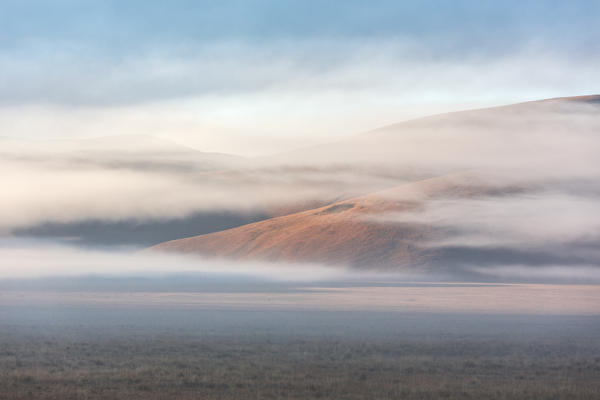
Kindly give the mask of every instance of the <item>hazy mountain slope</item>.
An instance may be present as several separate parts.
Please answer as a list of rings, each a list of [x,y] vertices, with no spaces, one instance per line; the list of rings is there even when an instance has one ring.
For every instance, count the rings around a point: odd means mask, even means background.
[[[505,167],[517,162],[537,168],[561,162],[568,162],[572,153],[585,151],[587,143],[582,143],[577,136],[585,134],[595,135],[600,129],[600,95],[590,95],[542,100],[496,107],[439,114],[406,121],[386,126],[336,142],[299,150],[274,157],[270,162],[291,165],[302,165],[309,164],[314,167],[329,168],[333,166],[355,168],[360,165],[362,171],[368,170],[373,174],[414,178],[445,175],[466,168],[488,168]],[[531,158],[533,147],[545,160],[538,160]],[[574,141],[563,140],[575,135]]]

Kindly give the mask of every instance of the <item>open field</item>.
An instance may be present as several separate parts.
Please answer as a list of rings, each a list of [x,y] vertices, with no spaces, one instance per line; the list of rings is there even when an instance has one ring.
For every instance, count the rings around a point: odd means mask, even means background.
[[[600,398],[600,349],[596,343],[588,342],[573,343],[556,340],[536,341],[452,339],[425,340],[397,338],[371,341],[328,337],[314,338],[242,335],[219,337],[200,337],[173,335],[140,338],[135,336],[96,338],[74,335],[47,337],[31,335],[3,335],[0,365],[2,396],[8,399],[47,398],[52,399],[111,398],[146,399],[187,398],[239,399],[244,398],[322,398],[373,399],[399,398],[418,399],[460,398],[487,399],[525,398],[532,399],[587,399]]]
[[[132,293],[87,293],[112,301],[97,302],[62,291],[62,301],[43,301],[43,292],[33,292],[26,302],[27,292],[5,292],[0,309],[0,398],[9,399],[314,399],[600,399],[600,318],[596,315],[529,313],[514,314],[436,311],[360,310],[316,308],[263,307],[239,302],[223,307],[155,299],[179,299],[175,293],[142,293],[154,302],[131,302]],[[60,295],[46,292],[47,300]],[[21,294],[22,304],[17,304],[17,293]]]
[[[600,315],[600,285],[520,284],[444,283],[363,282],[333,283],[301,285],[282,284],[278,287],[253,286],[247,283],[236,289],[226,285],[219,288],[173,291],[142,290],[124,291],[107,290],[102,288],[91,291],[53,290],[7,290],[0,292],[0,302],[5,305],[31,305],[42,304],[58,306],[80,305],[91,306],[104,306],[185,307],[219,309],[243,308],[312,310],[420,312],[442,312],[548,314]]]

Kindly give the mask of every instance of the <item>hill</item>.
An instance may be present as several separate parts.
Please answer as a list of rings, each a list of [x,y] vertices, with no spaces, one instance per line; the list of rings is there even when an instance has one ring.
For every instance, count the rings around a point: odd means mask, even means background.
[[[422,246],[442,234],[429,226],[415,222],[396,223],[388,219],[400,213],[415,213],[424,208],[428,202],[437,198],[449,198],[460,199],[499,194],[498,189],[484,184],[466,175],[456,175],[429,179],[363,196],[292,214],[265,220],[224,231],[165,242],[154,246],[151,250],[201,254],[207,256],[243,260],[262,260],[278,262],[313,262],[373,268],[404,267],[424,268],[435,261],[437,253]],[[501,193],[508,193],[519,188],[503,188]]]
[[[322,171],[343,170],[340,165],[347,166],[343,188],[349,193],[353,191],[372,194],[347,197],[320,207],[277,217],[219,232],[170,241],[154,246],[153,250],[202,254],[206,256],[248,260],[252,259],[282,262],[313,262],[357,266],[363,268],[454,268],[467,264],[479,266],[488,264],[535,265],[597,262],[593,256],[586,258],[574,249],[587,243],[558,242],[551,246],[543,240],[544,232],[533,232],[520,221],[550,200],[553,205],[569,212],[588,201],[600,173],[596,159],[599,148],[600,115],[598,108],[600,96],[552,99],[493,108],[452,113],[418,119],[378,129],[341,142],[304,150],[284,156],[287,167],[296,163],[316,166]],[[479,223],[480,237],[504,239],[482,246],[454,246],[434,245],[450,238],[461,230],[472,206],[465,199],[481,199],[493,222]],[[436,224],[419,220],[419,215],[436,199],[453,200],[461,209],[461,215],[448,223]],[[549,215],[544,222],[550,230],[561,229],[561,215]],[[503,235],[530,241],[513,246]],[[378,185],[388,185],[386,189],[368,190]],[[521,196],[528,193],[536,194],[529,198]],[[340,180],[332,181],[332,185],[340,185]],[[511,202],[498,202],[498,197]]]

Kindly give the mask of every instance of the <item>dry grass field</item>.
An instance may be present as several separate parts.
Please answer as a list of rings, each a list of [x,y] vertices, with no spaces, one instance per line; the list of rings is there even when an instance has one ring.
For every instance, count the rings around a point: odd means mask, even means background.
[[[73,304],[57,306],[2,306],[0,313],[0,399],[370,399],[600,399],[600,322],[596,316],[496,315],[374,312],[243,309],[218,309],[186,307],[94,306]]]
[[[91,338],[63,336],[34,341],[34,337],[12,336],[2,336],[0,363],[2,399],[100,399],[104,398],[151,399],[179,398],[184,399],[301,399],[318,398],[341,399],[484,399],[587,399],[600,398],[600,348],[592,342],[574,344],[558,341],[543,342],[446,340],[430,341],[395,339],[372,341],[352,339],[251,336],[197,338],[182,336],[164,336],[139,339],[134,336],[114,338]]]

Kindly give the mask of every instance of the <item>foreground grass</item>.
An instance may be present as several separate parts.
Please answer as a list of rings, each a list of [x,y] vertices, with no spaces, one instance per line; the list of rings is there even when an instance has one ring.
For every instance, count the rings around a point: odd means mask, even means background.
[[[323,336],[306,337],[274,335],[203,336],[168,334],[149,336],[123,335],[115,336],[63,334],[58,335],[5,333],[0,336],[0,399],[99,399],[103,398],[142,399],[328,399],[579,399],[600,398],[600,346],[594,338],[573,343],[567,339],[535,340],[458,338],[446,339],[405,339],[401,337],[381,339],[338,338]]]

